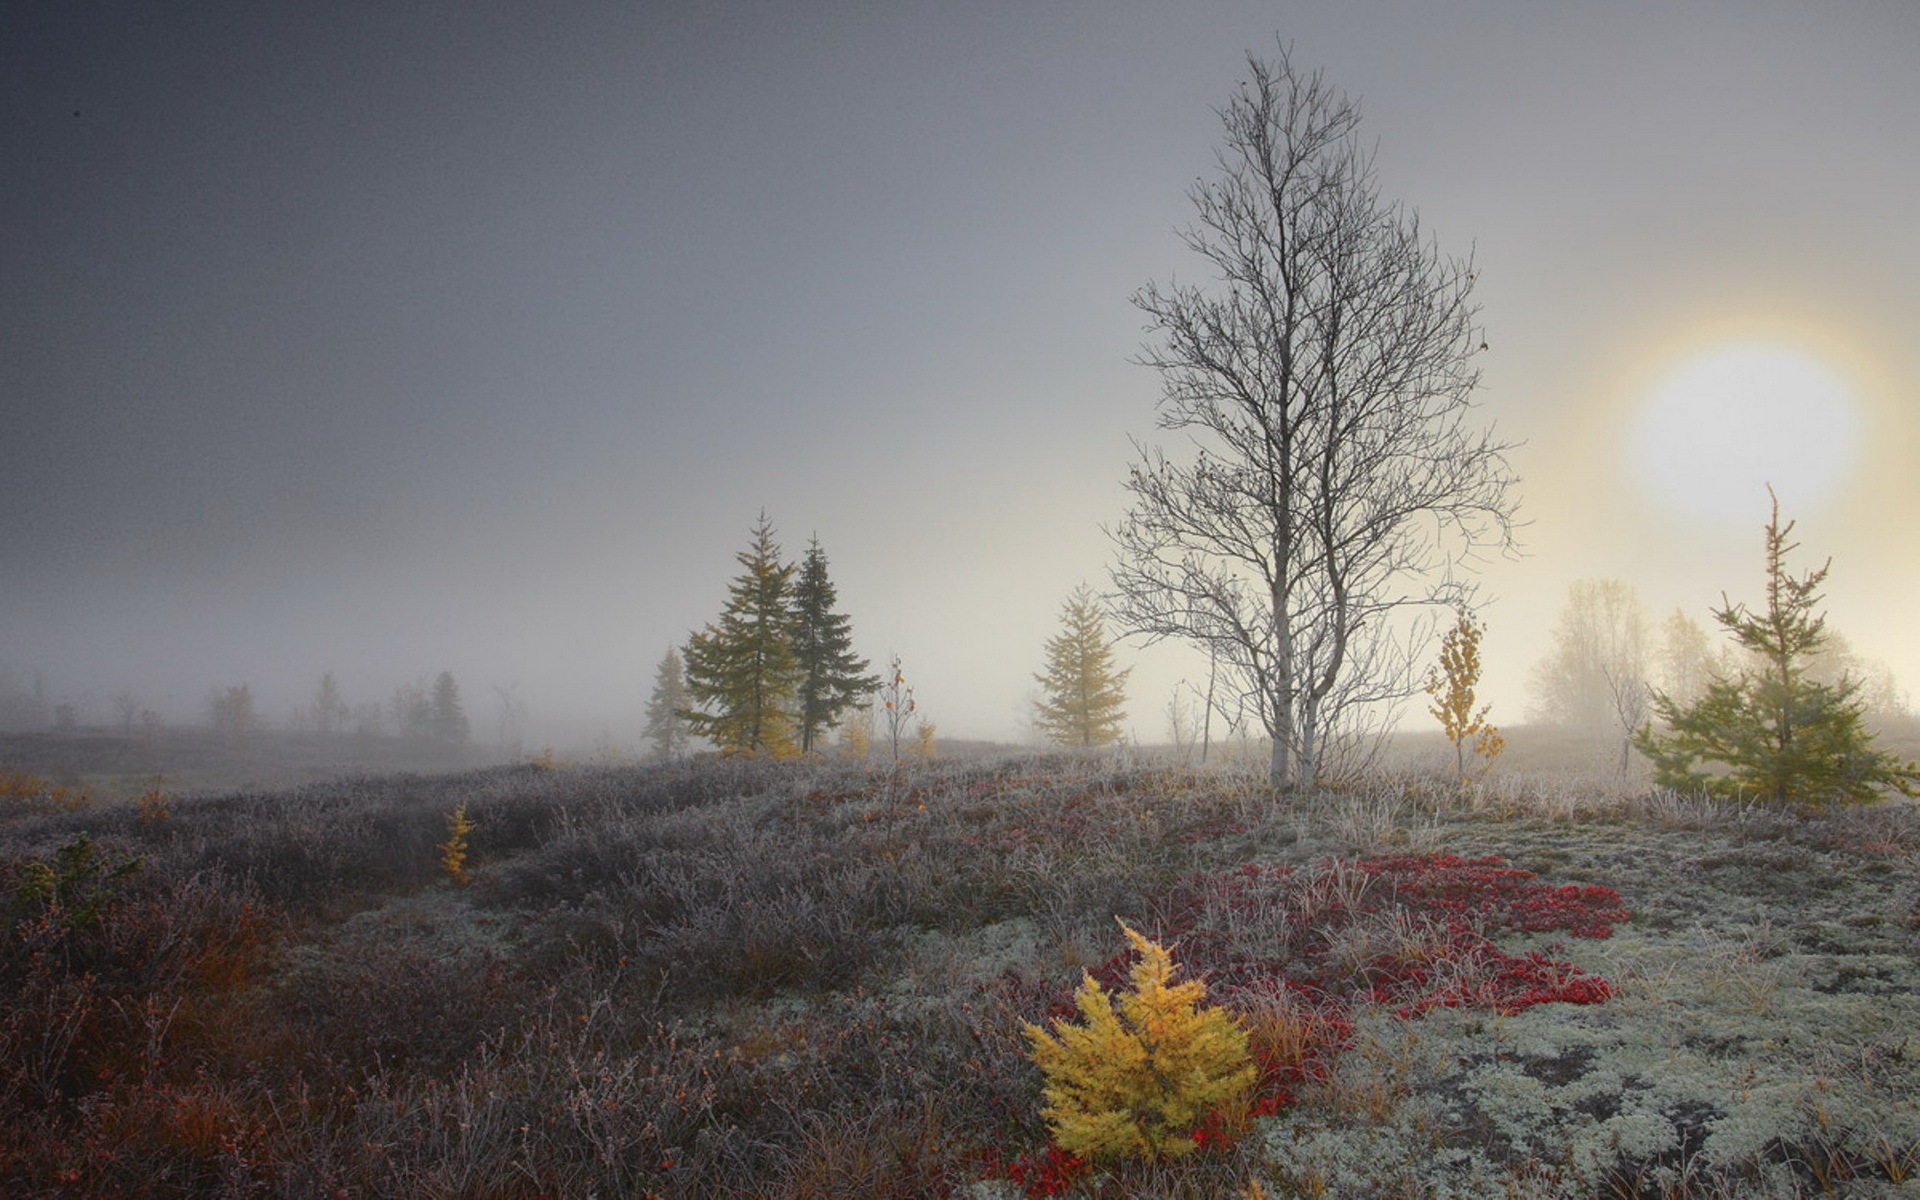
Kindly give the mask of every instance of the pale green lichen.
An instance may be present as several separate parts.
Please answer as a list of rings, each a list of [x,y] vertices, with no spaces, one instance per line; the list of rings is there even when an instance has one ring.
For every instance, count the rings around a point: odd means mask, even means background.
[[[1838,851],[1764,838],[1771,825],[1707,832],[1676,857],[1673,835],[1656,829],[1576,824],[1449,825],[1443,850],[1463,854],[1500,853],[1559,882],[1592,882],[1619,889],[1635,917],[1604,942],[1518,934],[1498,939],[1510,954],[1539,949],[1611,981],[1617,993],[1601,1006],[1541,1005],[1511,1016],[1439,1009],[1409,1023],[1375,1010],[1357,1014],[1355,1040],[1333,1079],[1267,1128],[1261,1158],[1285,1188],[1336,1195],[1587,1197],[1623,1187],[1694,1195],[1765,1196],[1804,1193],[1821,1171],[1844,1179],[1846,1195],[1920,1195],[1920,946],[1898,915],[1920,876],[1913,856],[1879,861],[1867,872]],[[1776,821],[1788,834],[1813,838],[1816,828]]]

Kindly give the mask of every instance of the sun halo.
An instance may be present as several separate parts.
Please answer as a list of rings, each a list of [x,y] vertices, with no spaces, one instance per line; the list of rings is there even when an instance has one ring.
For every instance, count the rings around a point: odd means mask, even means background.
[[[1784,507],[1803,512],[1816,506],[1837,488],[1857,460],[1861,441],[1861,418],[1853,387],[1828,361],[1792,343],[1767,338],[1723,342],[1678,360],[1659,376],[1642,399],[1632,433],[1632,449],[1638,484],[1670,514],[1707,526],[1745,525],[1764,518],[1767,486],[1772,485]]]

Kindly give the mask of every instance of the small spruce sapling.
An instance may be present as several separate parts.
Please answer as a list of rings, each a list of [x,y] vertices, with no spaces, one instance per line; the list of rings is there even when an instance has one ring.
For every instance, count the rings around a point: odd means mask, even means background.
[[[1229,1110],[1243,1100],[1256,1081],[1246,1031],[1224,1009],[1200,1006],[1206,987],[1196,980],[1173,983],[1175,967],[1167,950],[1121,923],[1121,927],[1141,958],[1131,971],[1132,990],[1113,1002],[1088,973],[1075,998],[1080,1024],[1055,1020],[1053,1033],[1023,1021],[1022,1030],[1032,1044],[1031,1057],[1045,1077],[1043,1113],[1056,1146],[1087,1159],[1135,1156],[1158,1160],[1194,1150],[1193,1132],[1212,1112]]]
[[[1775,497],[1765,535],[1766,588],[1764,608],[1756,611],[1726,599],[1712,614],[1754,666],[1736,677],[1711,680],[1694,704],[1683,706],[1667,695],[1655,692],[1652,704],[1665,730],[1646,722],[1633,742],[1653,762],[1655,784],[1728,798],[1751,796],[1776,804],[1822,805],[1829,802],[1870,802],[1887,790],[1910,796],[1920,793],[1920,767],[1874,747],[1855,679],[1829,685],[1810,678],[1809,668],[1828,638],[1824,615],[1815,611],[1830,563],[1797,578],[1786,571],[1785,557],[1798,546],[1789,539],[1795,523],[1781,524]]]

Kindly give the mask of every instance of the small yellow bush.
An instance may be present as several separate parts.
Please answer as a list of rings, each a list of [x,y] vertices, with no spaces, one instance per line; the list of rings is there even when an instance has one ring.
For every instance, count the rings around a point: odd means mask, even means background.
[[[441,848],[443,867],[455,883],[465,885],[468,881],[465,865],[468,851],[467,836],[474,828],[474,823],[467,817],[466,806],[464,802],[446,816],[449,839]]]
[[[1228,1109],[1243,1099],[1255,1081],[1246,1032],[1222,1008],[1198,1006],[1206,991],[1200,981],[1172,982],[1175,967],[1167,950],[1122,924],[1122,928],[1141,957],[1131,972],[1132,991],[1119,997],[1117,1006],[1088,974],[1075,997],[1082,1023],[1054,1022],[1054,1034],[1026,1022],[1022,1030],[1032,1043],[1032,1058],[1046,1077],[1044,1114],[1056,1146],[1087,1159],[1137,1156],[1160,1160],[1193,1150],[1192,1130],[1212,1111]]]

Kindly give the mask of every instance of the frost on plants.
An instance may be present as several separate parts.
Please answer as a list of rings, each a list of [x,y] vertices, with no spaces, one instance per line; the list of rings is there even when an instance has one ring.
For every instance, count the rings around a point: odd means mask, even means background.
[[[1044,1114],[1057,1147],[1088,1159],[1134,1156],[1155,1159],[1178,1156],[1195,1148],[1194,1130],[1208,1114],[1233,1104],[1246,1094],[1256,1081],[1246,1033],[1222,1008],[1200,1006],[1206,987],[1197,980],[1173,983],[1174,965],[1167,950],[1122,924],[1140,959],[1131,972],[1132,991],[1119,997],[1117,1006],[1089,973],[1075,997],[1081,1024],[1055,1023],[1055,1034],[1023,1022],[1034,1060],[1046,1077]]]

